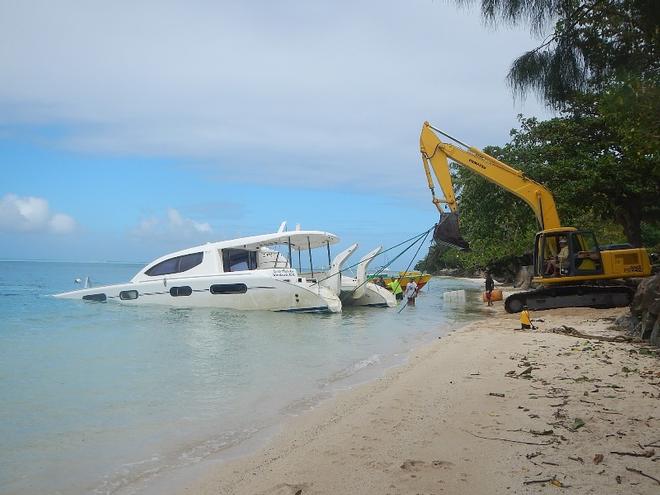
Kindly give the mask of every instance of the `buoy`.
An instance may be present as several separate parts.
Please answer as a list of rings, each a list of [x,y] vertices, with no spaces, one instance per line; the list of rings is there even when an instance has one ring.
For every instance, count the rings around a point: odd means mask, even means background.
[[[500,289],[494,289],[491,294],[491,301],[501,301],[503,298],[502,290]],[[483,302],[487,302],[488,300],[487,296],[487,292],[483,292],[482,295]]]

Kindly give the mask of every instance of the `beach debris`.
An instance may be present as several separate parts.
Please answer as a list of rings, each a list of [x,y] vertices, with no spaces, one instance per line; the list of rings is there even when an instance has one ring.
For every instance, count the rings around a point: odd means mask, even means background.
[[[639,457],[650,458],[654,456],[655,454],[655,450],[651,449],[642,453],[636,452],[614,451],[610,451],[611,454],[614,454],[622,456],[626,456]]]
[[[489,437],[478,435],[474,433],[467,430],[462,430],[467,433],[477,438],[485,439],[490,440],[496,440],[508,442],[512,443],[516,443],[530,445],[550,445],[555,442],[530,442],[517,440],[498,437]]]
[[[543,436],[552,435],[554,434],[554,430],[550,429],[548,430],[529,430],[529,433],[536,435]]]
[[[491,392],[490,391],[489,396],[501,397],[505,397],[505,394],[503,393]]]
[[[553,417],[554,417],[557,419],[563,419],[567,417],[565,410],[561,408],[559,408],[553,413]]]
[[[568,459],[578,462],[581,462],[579,463],[584,464],[584,459],[578,456],[577,457],[569,456],[568,455]]]
[[[604,459],[604,455],[599,453],[597,455],[596,453],[593,459],[593,463],[596,465],[600,464]]]
[[[615,478],[615,479],[617,483],[617,484],[621,484],[622,483],[622,479],[620,475],[617,475]]]
[[[548,329],[548,332],[580,338],[600,341],[613,342],[632,342],[634,338],[619,335],[612,337],[594,335],[586,334],[572,327],[565,325],[560,325],[562,326]],[[589,349],[584,348],[581,350],[594,350],[590,347]],[[590,343],[585,344],[589,345]]]
[[[640,470],[634,468],[626,467],[627,471],[636,473],[651,479],[655,481],[659,486],[660,484],[660,480],[654,477],[647,474]]]
[[[528,485],[542,483],[549,483],[557,487],[559,487],[564,488],[569,486],[570,485],[565,485],[554,476],[550,478],[548,478],[535,480],[531,480],[523,481],[523,485]]]
[[[422,461],[418,460],[406,460],[400,467],[401,469],[406,470],[418,470],[420,465],[426,464]]]
[[[574,420],[574,424],[569,428],[574,431],[575,431],[584,426],[585,426],[585,422],[580,418],[575,418]]]
[[[527,378],[531,377],[531,375],[533,368],[532,366],[529,366],[526,368],[516,376],[520,377],[524,377]]]

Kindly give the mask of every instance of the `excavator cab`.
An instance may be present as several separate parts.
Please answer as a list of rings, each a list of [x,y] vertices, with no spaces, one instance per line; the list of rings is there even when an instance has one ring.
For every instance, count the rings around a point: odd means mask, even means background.
[[[600,248],[593,233],[588,231],[579,231],[575,229],[560,228],[543,231],[536,235],[534,255],[535,265],[535,276],[543,278],[546,283],[558,278],[598,275],[603,274],[603,266]]]

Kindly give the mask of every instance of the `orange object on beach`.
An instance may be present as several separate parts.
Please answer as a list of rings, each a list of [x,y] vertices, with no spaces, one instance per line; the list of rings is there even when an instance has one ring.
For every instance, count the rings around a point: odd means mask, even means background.
[[[491,294],[491,301],[501,301],[503,298],[502,290],[500,289],[494,289]],[[482,296],[483,302],[487,302],[488,300],[487,296],[487,292],[483,291]]]

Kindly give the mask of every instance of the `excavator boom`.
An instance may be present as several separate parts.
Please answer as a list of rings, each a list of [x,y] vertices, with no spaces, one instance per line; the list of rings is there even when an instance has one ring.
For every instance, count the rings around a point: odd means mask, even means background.
[[[445,133],[425,122],[420,137],[420,149],[428,183],[433,195],[433,202],[442,214],[441,204],[446,204],[453,214],[457,212],[457,207],[449,165],[449,159],[465,167],[489,181],[503,188],[523,200],[531,207],[535,214],[541,230],[553,229],[561,226],[554,199],[550,191],[542,185],[525,176],[522,172],[511,167],[478,149],[459,142],[465,149],[441,141],[434,131],[453,139]],[[431,167],[437,179],[444,195],[443,201],[435,196],[433,180],[431,174]]]

